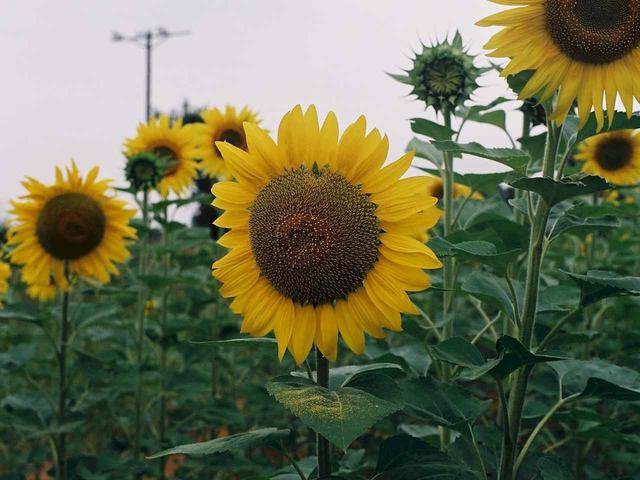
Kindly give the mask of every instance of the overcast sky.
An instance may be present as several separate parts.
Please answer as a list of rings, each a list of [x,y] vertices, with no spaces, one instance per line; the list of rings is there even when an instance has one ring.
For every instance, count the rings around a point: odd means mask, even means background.
[[[370,125],[389,133],[392,156],[399,156],[412,136],[407,119],[425,114],[421,105],[407,96],[408,88],[385,75],[410,66],[409,57],[421,38],[425,43],[460,30],[471,51],[479,54],[492,31],[474,26],[476,20],[501,8],[485,0],[187,0],[108,0],[0,0],[0,57],[3,61],[0,94],[0,155],[3,168],[0,211],[5,211],[9,199],[23,192],[19,182],[27,174],[49,182],[53,177],[53,167],[74,158],[84,172],[95,163],[101,165],[103,174],[120,181],[124,159],[121,153],[123,138],[133,135],[144,114],[144,51],[131,43],[111,43],[111,31],[130,34],[153,27],[190,31],[190,35],[171,39],[154,51],[152,104],[163,111],[179,107],[185,98],[197,106],[249,105],[260,113],[266,127],[275,132],[281,115],[296,104],[315,103],[322,114],[334,110],[342,127],[364,113]],[[494,127],[472,125],[465,129],[464,140],[477,140],[491,147],[508,145],[503,133]],[[481,102],[508,93],[504,81],[492,75],[484,80],[474,100]],[[457,164],[460,171],[491,169],[480,160],[468,159]],[[518,134],[520,119],[515,113],[511,116],[514,135]],[[478,65],[487,63],[480,55]]]

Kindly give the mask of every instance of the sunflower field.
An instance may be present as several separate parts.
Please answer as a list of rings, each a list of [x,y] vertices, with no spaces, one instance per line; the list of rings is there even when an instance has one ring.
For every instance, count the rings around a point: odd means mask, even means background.
[[[635,0],[493,0],[501,10],[477,24],[495,28],[485,47],[491,63],[473,56],[459,33],[420,47],[407,70],[390,74],[426,112],[406,124],[415,136],[399,159],[388,154],[394,141],[361,116],[352,122],[339,118],[324,105],[291,106],[277,125],[265,125],[252,107],[201,108],[181,115],[153,114],[122,142],[122,182],[103,179],[99,166],[82,172],[72,160],[56,167],[52,184],[29,176],[22,183],[24,194],[13,200],[1,242],[0,281],[0,480],[210,479],[215,480],[501,480],[640,479],[640,115],[634,111],[640,98],[640,2]],[[509,149],[460,140],[462,130],[475,122],[502,130],[513,144]],[[474,94],[490,71],[498,71],[512,94],[478,104]],[[500,172],[460,174],[455,166],[469,156],[501,163]],[[517,125],[507,121],[506,112],[519,109]]]

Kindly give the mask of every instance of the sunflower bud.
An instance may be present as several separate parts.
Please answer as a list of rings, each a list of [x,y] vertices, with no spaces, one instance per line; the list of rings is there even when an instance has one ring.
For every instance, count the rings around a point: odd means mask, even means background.
[[[130,182],[132,188],[137,191],[154,189],[163,178],[166,167],[164,158],[149,152],[142,152],[128,158],[125,170],[126,179]]]
[[[392,76],[402,82],[413,86],[412,94],[425,103],[427,108],[432,107],[437,111],[452,111],[469,99],[474,90],[478,87],[477,80],[482,71],[474,65],[474,57],[470,55],[464,50],[461,35],[457,32],[451,44],[448,39],[441,43],[428,47],[424,45],[422,53],[417,53],[413,61],[413,68],[407,72],[408,76]]]

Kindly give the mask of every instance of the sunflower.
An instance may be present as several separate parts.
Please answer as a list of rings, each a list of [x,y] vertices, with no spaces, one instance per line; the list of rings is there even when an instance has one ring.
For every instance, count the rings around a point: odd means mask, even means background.
[[[218,109],[214,108],[200,112],[203,123],[197,125],[199,147],[201,162],[200,168],[208,175],[215,178],[230,179],[231,174],[215,142],[226,142],[243,150],[247,150],[247,141],[243,126],[244,122],[259,124],[260,120],[255,112],[245,106],[239,113],[233,106],[226,106],[224,113]]]
[[[9,287],[8,280],[11,275],[11,269],[9,264],[3,261],[0,261],[0,296],[3,296],[7,291]],[[2,306],[2,302],[0,302],[0,307]]]
[[[176,120],[171,123],[169,117],[161,114],[159,117],[153,118],[146,124],[139,124],[135,138],[125,140],[125,157],[130,158],[143,152],[153,153],[165,161],[163,177],[156,187],[158,191],[165,199],[172,190],[176,195],[180,195],[190,187],[197,172],[197,159],[198,153],[195,142],[196,130],[194,125],[182,126],[182,120]]]
[[[232,251],[213,264],[215,277],[223,283],[220,292],[225,297],[235,297],[231,305],[232,311],[243,316],[242,332],[261,337],[273,331],[278,342],[278,353],[281,360],[287,347],[298,364],[304,361],[314,343],[327,359],[336,360],[338,333],[353,352],[360,354],[364,352],[364,333],[380,339],[385,335],[383,329],[401,331],[401,313],[419,314],[406,292],[422,290],[430,286],[429,276],[422,270],[440,268],[441,264],[433,252],[412,236],[435,226],[441,213],[435,206],[437,200],[427,194],[426,177],[400,178],[412,164],[413,152],[408,153],[395,162],[383,167],[388,151],[388,139],[375,130],[367,134],[365,117],[361,117],[346,129],[340,138],[336,116],[330,112],[320,128],[315,107],[311,106],[305,114],[298,105],[282,118],[276,142],[254,124],[244,123],[248,152],[222,141],[216,144],[236,181],[220,182],[213,186],[214,206],[227,210],[214,224],[230,230],[218,242]]]
[[[583,161],[582,172],[593,174],[601,177],[613,184],[620,185],[631,185],[640,182],[640,135],[635,130],[618,130],[597,135],[587,139],[578,146],[578,153],[573,157],[577,160]]]
[[[22,265],[21,278],[28,286],[28,292],[32,297],[42,300],[53,298],[59,288],[65,290],[70,286],[65,274],[65,263],[68,263],[69,272],[107,283],[111,274],[119,273],[113,262],[124,262],[129,254],[126,247],[128,238],[135,238],[135,230],[128,225],[136,210],[128,209],[126,202],[115,198],[108,193],[110,181],[106,180],[97,181],[99,167],[94,167],[83,180],[76,166],[73,162],[66,170],[66,178],[60,169],[56,167],[56,179],[54,185],[45,185],[30,177],[22,183],[28,193],[19,200],[12,202],[14,221],[10,230],[8,244],[16,247],[10,254],[12,263]]]
[[[481,26],[501,26],[505,28],[493,36],[485,48],[492,50],[491,57],[510,57],[510,62],[502,72],[503,76],[513,75],[526,70],[535,70],[534,74],[520,94],[521,99],[536,97],[543,102],[547,100],[559,89],[560,91],[555,109],[550,118],[559,124],[564,121],[572,104],[577,99],[581,126],[585,124],[593,106],[600,131],[604,124],[603,97],[606,92],[606,108],[609,113],[609,123],[613,120],[616,100],[619,94],[629,116],[633,108],[633,97],[640,98],[640,0],[490,0],[496,3],[518,7],[488,17],[477,23]]]
[[[443,198],[444,190],[443,182],[441,178],[429,175],[426,177],[427,191],[429,195],[438,199],[439,200]],[[465,185],[454,183],[453,190],[453,198],[465,197],[463,198],[470,197],[473,199],[478,200],[483,198],[481,194],[477,192],[473,192],[471,188]]]

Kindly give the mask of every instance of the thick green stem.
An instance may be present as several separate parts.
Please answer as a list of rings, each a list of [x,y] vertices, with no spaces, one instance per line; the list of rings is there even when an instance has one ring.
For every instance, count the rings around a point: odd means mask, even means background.
[[[521,320],[520,340],[526,348],[531,348],[537,306],[539,294],[540,272],[543,258],[545,235],[551,207],[540,197],[531,228],[526,270],[526,276],[523,308],[520,316]],[[518,441],[529,376],[531,372],[531,367],[524,367],[516,376],[509,399],[509,429],[511,442],[516,446]],[[555,163],[559,140],[559,128],[552,122],[548,122],[548,137],[545,152],[542,175],[547,178],[553,178],[555,171]],[[511,455],[502,455],[502,462],[501,466],[502,480],[511,480],[514,476],[514,468],[516,449],[512,448]],[[507,446],[503,445],[503,450]]]
[[[167,348],[166,327],[168,312],[168,306],[169,288],[165,287],[163,292],[162,301],[161,322],[160,327],[161,331],[159,376],[160,374],[160,398],[159,427],[158,426],[160,444],[161,448],[165,448],[166,440],[166,384],[165,380],[167,360]],[[165,205],[163,215],[163,229],[162,233],[163,257],[163,274],[164,278],[168,278],[170,267],[170,254],[166,251],[168,244],[168,236],[169,234],[167,226],[168,220],[168,207]],[[160,480],[164,480],[165,476],[164,472],[165,468],[166,457],[162,457],[160,464]]]
[[[318,462],[318,480],[331,478],[331,447],[329,442],[317,432],[316,437],[316,443]],[[326,388],[328,388],[329,382],[329,362],[317,348],[316,350],[316,381],[319,386]]]
[[[142,419],[143,391],[144,337],[145,315],[145,307],[147,299],[146,287],[140,279],[146,272],[146,261],[148,241],[148,190],[145,189],[143,195],[142,212],[143,228],[138,261],[138,284],[137,327],[137,366],[138,372],[136,398],[136,408],[135,427],[134,448],[135,456],[139,459],[141,452]]]
[[[453,319],[451,315],[451,309],[454,295],[455,279],[455,259],[450,256],[444,257],[443,268],[444,285],[443,300],[443,317],[444,325],[441,340],[445,340],[453,336],[454,330]],[[444,156],[444,167],[442,172],[443,190],[442,206],[444,211],[443,229],[445,237],[453,232],[454,221],[453,189],[454,185],[453,156],[449,153],[445,151]],[[448,429],[442,429],[441,438],[441,447],[444,449],[450,442],[450,433]],[[447,382],[450,378],[451,372],[449,365],[442,365],[442,380]],[[451,113],[445,110],[443,113],[445,125],[450,128],[451,126]]]
[[[57,438],[57,453],[56,480],[67,480],[66,455],[66,434],[61,431],[66,419],[66,409],[68,388],[67,379],[67,350],[70,330],[69,315],[69,290],[63,292],[58,356],[59,377],[58,400],[58,413],[57,417],[58,426],[61,430]],[[65,278],[69,283],[69,265],[65,260],[64,271]]]

